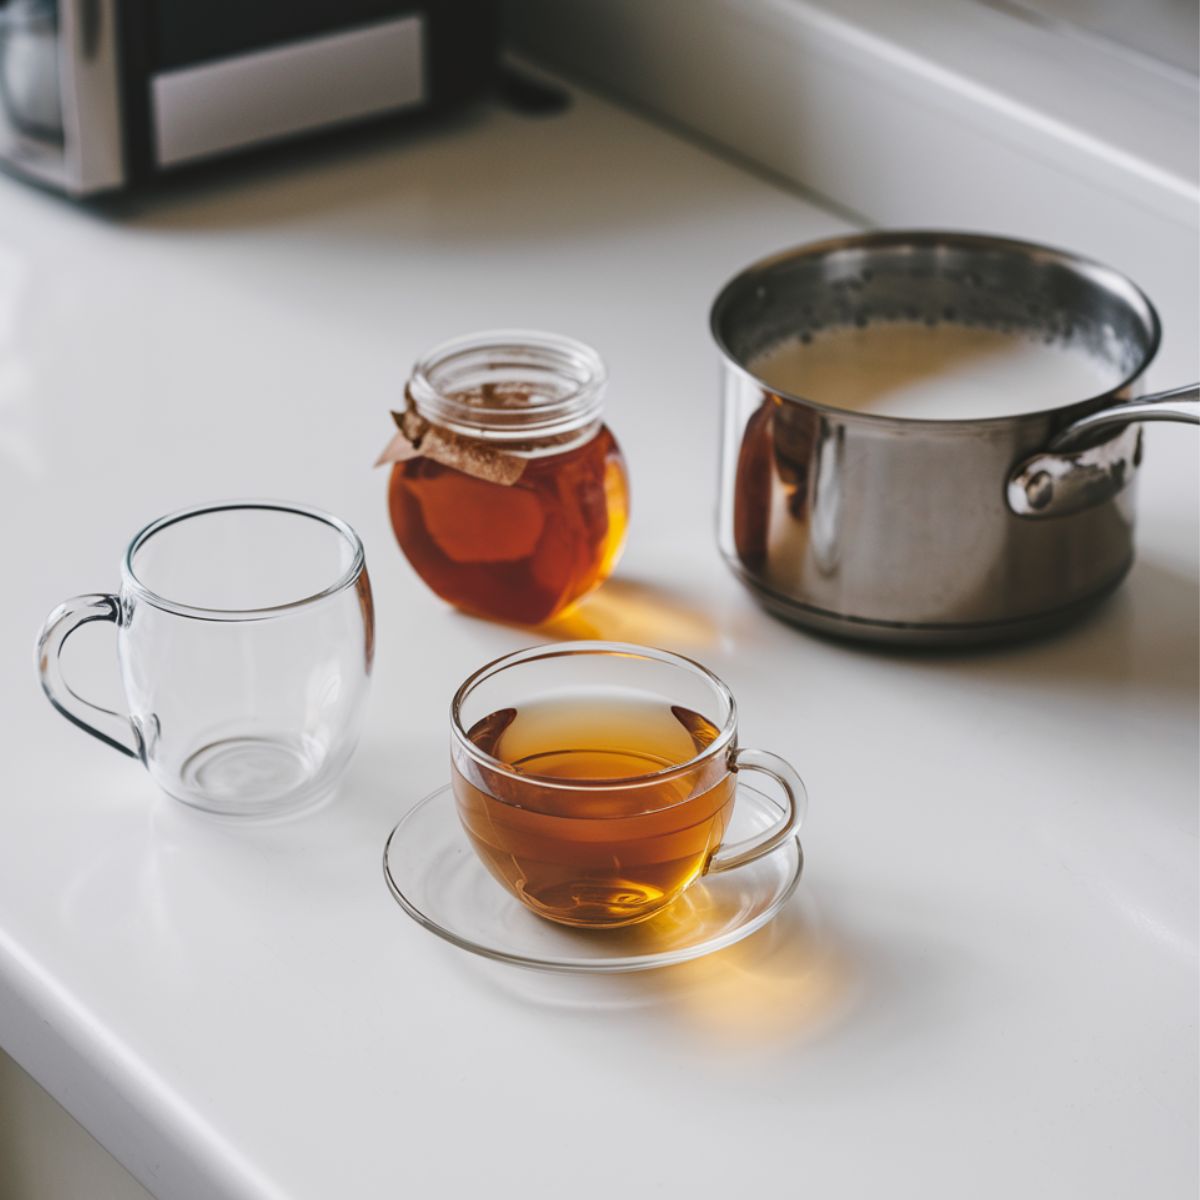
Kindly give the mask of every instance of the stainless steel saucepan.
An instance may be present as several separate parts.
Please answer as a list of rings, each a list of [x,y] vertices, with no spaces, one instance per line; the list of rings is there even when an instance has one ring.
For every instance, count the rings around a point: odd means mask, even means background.
[[[795,623],[846,637],[891,643],[964,644],[1022,637],[1067,623],[1117,586],[1133,562],[1134,488],[1142,463],[1141,421],[1166,420],[1200,423],[1200,390],[1194,386],[1140,398],[1139,382],[1160,345],[1159,319],[1146,295],[1117,271],[1050,248],[986,236],[936,232],[877,232],[829,240],[791,250],[752,265],[729,282],[714,301],[710,326],[722,356],[724,419],[718,522],[720,548],[733,570],[769,610]],[[1066,341],[1114,363],[1122,383],[1099,396],[1063,396],[1060,406],[1022,415],[956,420],[906,419],[848,411],[769,387],[750,368],[762,351],[807,331],[879,320],[914,320],[981,325]]]

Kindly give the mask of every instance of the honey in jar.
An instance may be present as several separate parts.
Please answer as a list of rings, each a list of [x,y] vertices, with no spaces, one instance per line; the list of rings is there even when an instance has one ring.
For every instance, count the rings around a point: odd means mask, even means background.
[[[580,599],[609,576],[623,547],[628,511],[628,479],[618,444],[602,418],[606,373],[598,354],[580,343],[554,335],[521,332],[482,334],[442,345],[417,364],[408,383],[406,412],[396,415],[399,431],[380,460],[393,463],[389,491],[390,516],[397,540],[414,569],[437,595],[467,612],[528,625],[544,622]]]

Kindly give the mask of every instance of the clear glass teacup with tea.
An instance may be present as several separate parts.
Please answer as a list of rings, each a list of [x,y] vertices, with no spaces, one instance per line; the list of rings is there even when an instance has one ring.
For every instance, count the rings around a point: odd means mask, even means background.
[[[587,641],[540,646],[512,653],[480,669],[461,686],[452,703],[452,780],[460,821],[483,864],[508,891],[539,916],[567,925],[594,928],[627,926],[656,916],[706,873],[736,869],[769,853],[797,834],[808,802],[802,781],[790,765],[770,752],[737,747],[737,707],[727,685],[701,665],[666,651],[622,643]],[[774,779],[786,799],[778,823],[757,836],[729,846],[722,842],[736,803],[738,773],[758,771]]]

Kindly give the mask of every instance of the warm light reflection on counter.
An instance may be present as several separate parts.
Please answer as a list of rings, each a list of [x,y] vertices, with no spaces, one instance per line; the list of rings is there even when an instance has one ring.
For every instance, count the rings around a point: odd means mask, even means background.
[[[613,578],[574,607],[538,628],[540,632],[559,640],[597,639],[683,647],[712,647],[721,636],[713,619],[692,601],[667,588],[629,579]]]

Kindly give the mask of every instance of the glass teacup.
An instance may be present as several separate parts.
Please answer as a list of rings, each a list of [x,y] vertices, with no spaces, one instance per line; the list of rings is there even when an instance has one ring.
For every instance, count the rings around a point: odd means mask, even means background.
[[[587,641],[536,647],[510,654],[480,669],[461,686],[452,703],[452,779],[460,820],[476,852],[493,876],[531,911],[556,922],[583,927],[617,927],[646,920],[664,909],[705,873],[734,869],[767,854],[798,833],[807,802],[803,783],[786,761],[768,752],[736,747],[736,704],[727,686],[703,666],[667,651],[627,644]],[[721,844],[736,802],[737,772],[758,770],[776,780],[786,799],[780,822],[753,839],[728,846]]]
[[[144,764],[164,793],[196,807],[229,814],[278,813],[317,802],[331,794],[355,746],[364,709],[373,657],[374,627],[371,590],[360,539],[344,521],[312,508],[269,502],[230,502],[200,506],[169,515],[146,526],[131,542],[123,560],[119,593],[76,596],[50,613],[37,641],[37,659],[42,686],[52,705],[77,726]],[[115,623],[127,715],[110,711],[79,698],[62,676],[60,657],[64,643],[77,627],[96,620]]]

